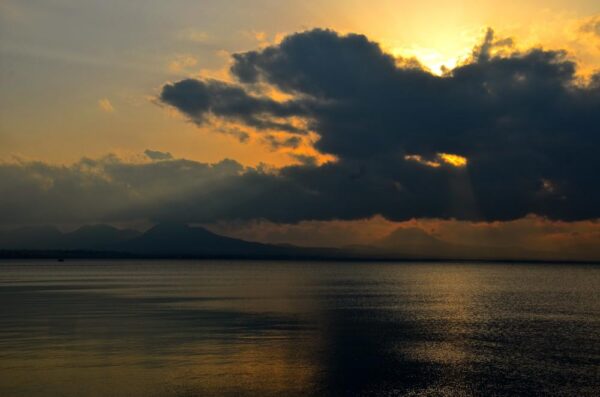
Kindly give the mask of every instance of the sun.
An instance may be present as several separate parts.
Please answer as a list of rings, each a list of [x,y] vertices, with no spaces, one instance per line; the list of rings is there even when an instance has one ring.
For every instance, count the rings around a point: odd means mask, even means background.
[[[421,44],[401,45],[387,45],[383,43],[384,49],[396,58],[415,59],[432,73],[439,76],[456,67],[463,62],[471,57],[475,46],[481,41],[484,30],[482,27],[481,31],[467,33],[461,32],[454,34],[449,33],[440,37],[436,35],[436,39]]]

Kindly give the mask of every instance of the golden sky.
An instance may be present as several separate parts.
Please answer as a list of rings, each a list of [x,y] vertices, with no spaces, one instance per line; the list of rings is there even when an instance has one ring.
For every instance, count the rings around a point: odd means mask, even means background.
[[[142,0],[100,2],[59,0],[26,2],[6,0],[0,3],[0,145],[0,159],[10,160],[15,157],[70,164],[83,156],[96,157],[111,153],[134,160],[146,149],[167,151],[178,157],[210,162],[231,158],[248,165],[263,163],[281,165],[295,161],[286,154],[274,151],[262,142],[239,143],[235,137],[192,125],[172,111],[158,107],[154,99],[162,83],[188,76],[225,76],[230,54],[277,42],[286,34],[314,27],[329,27],[341,32],[359,32],[380,43],[386,50],[396,55],[416,57],[436,73],[443,64],[450,68],[469,54],[474,45],[480,41],[487,27],[493,27],[499,37],[514,37],[517,46],[529,47],[533,45],[568,49],[586,72],[600,63],[599,39],[585,32],[582,27],[600,12],[600,5],[594,0],[562,1],[376,1],[265,1],[174,1],[149,7]]]

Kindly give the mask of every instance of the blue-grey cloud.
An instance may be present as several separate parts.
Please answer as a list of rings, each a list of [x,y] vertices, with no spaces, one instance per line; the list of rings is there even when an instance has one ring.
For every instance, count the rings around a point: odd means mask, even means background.
[[[82,223],[102,221],[112,222],[154,219],[173,203],[182,208],[181,203],[203,195],[217,204],[219,199],[211,193],[220,191],[245,170],[240,164],[232,160],[225,160],[215,164],[208,164],[185,160],[166,159],[149,163],[127,163],[111,155],[100,159],[84,158],[69,166],[56,165],[39,162],[0,163],[0,224],[49,223]],[[209,210],[212,204],[200,201],[195,204]]]
[[[144,151],[144,153],[149,159],[157,161],[164,160],[169,160],[173,158],[172,154],[169,152],[164,152],[153,150],[148,149]]]

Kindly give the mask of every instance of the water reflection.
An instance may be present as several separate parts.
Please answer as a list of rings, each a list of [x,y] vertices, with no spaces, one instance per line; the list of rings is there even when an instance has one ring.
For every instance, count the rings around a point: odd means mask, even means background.
[[[0,273],[0,395],[15,396],[265,396],[474,395],[594,395],[600,386],[600,268],[592,266],[457,264],[351,264],[345,263],[151,262],[83,262],[79,263],[3,262]]]

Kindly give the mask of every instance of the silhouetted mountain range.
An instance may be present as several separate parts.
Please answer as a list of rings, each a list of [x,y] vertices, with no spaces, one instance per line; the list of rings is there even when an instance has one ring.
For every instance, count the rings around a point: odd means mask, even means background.
[[[147,255],[160,255],[177,256],[181,255],[204,256],[264,256],[289,254],[293,248],[251,242],[217,235],[201,227],[192,227],[181,224],[166,223],[157,225],[143,234],[128,240],[106,247],[113,251]]]
[[[32,227],[25,227],[8,231],[0,231],[0,257],[21,258],[95,258],[138,257],[201,258],[232,258],[265,259],[269,258],[300,259],[417,260],[463,259],[468,260],[519,260],[525,258],[540,260],[544,258],[544,253],[513,247],[477,246],[455,244],[443,241],[419,229],[405,228],[398,229],[384,238],[369,245],[358,245],[341,248],[315,248],[258,243],[218,235],[204,228],[174,223],[163,223],[155,226],[143,233],[135,230],[117,228],[105,225],[84,226],[72,232],[64,233],[52,226]]]
[[[286,245],[270,245],[221,236],[200,227],[191,227],[185,224],[166,223],[157,225],[143,233],[134,230],[120,229],[105,225],[84,226],[72,232],[62,233],[59,229],[50,226],[34,227],[26,227],[8,231],[0,232],[0,250],[11,251],[28,252],[27,257],[32,251],[59,252],[64,253],[70,251],[85,251],[87,256],[92,256],[93,251],[104,257],[109,253],[131,256],[186,257],[282,257],[334,255],[338,250],[304,248]]]

